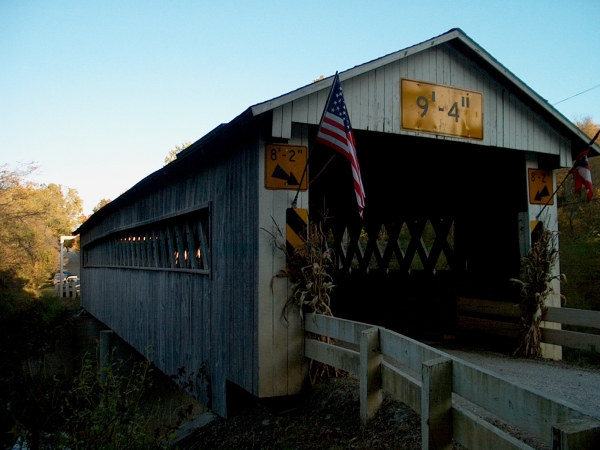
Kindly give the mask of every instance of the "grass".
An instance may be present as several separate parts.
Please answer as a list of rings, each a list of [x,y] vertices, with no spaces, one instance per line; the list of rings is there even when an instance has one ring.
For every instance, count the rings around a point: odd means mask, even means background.
[[[561,291],[566,297],[566,307],[570,308],[600,311],[600,243],[561,243],[560,262],[560,269],[567,277],[568,282],[561,285]],[[568,361],[581,366],[600,366],[600,353],[563,347],[563,358]],[[587,333],[600,334],[600,329],[563,325],[562,329]]]
[[[567,277],[568,282],[562,284],[561,289],[562,293],[567,297],[566,307],[580,309],[587,309],[600,311],[600,243],[561,243],[560,262],[560,269]]]

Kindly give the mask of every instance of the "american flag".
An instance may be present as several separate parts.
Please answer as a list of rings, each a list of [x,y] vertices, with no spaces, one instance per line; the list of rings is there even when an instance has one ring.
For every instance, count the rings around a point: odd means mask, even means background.
[[[587,200],[590,201],[593,197],[594,193],[593,192],[592,178],[587,155],[591,149],[588,149],[580,153],[573,167],[570,172],[573,176],[575,183],[575,192],[579,192],[582,186],[586,188],[587,192]]]
[[[328,101],[317,134],[316,140],[321,143],[330,147],[344,155],[351,163],[354,186],[358,207],[359,214],[362,219],[365,202],[365,195],[356,150],[355,141],[348,114],[338,74],[336,72]]]

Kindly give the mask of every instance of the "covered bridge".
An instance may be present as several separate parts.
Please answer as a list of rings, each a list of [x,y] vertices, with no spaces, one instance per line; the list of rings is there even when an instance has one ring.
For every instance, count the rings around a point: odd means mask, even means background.
[[[455,29],[430,40],[339,73],[355,136],[366,196],[364,221],[358,217],[349,164],[342,156],[329,161],[334,151],[317,145],[311,154],[308,187],[300,193],[298,204],[314,218],[328,210],[331,244],[336,250],[339,267],[333,314],[412,333],[425,329],[451,333],[456,329],[456,302],[459,297],[512,300],[508,279],[519,275],[519,258],[529,249],[531,229],[556,184],[555,169],[569,166],[588,141],[582,132],[460,30]],[[282,313],[289,292],[285,279],[273,278],[285,264],[283,253],[273,247],[269,233],[276,223],[283,227],[300,178],[308,148],[314,140],[333,77],[329,77],[266,102],[252,106],[230,122],[220,126],[180,153],[174,162],[154,172],[91,217],[80,229],[82,252],[82,305],[169,375],[182,366],[203,376],[198,379],[199,399],[223,416],[227,414],[227,392],[230,382],[261,398],[297,394],[305,387],[307,368],[304,355],[302,323],[294,313],[287,324]],[[539,219],[556,228],[557,205],[553,201]],[[560,357],[560,348],[547,347],[548,356]]]

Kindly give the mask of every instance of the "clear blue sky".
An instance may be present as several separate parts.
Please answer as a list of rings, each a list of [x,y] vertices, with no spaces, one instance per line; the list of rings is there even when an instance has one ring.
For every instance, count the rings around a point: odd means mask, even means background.
[[[599,0],[409,1],[306,0],[295,2],[282,0],[230,1],[34,1],[0,0],[0,164],[36,161],[41,167],[34,181],[60,184],[79,190],[87,214],[103,198],[113,199],[161,166],[169,150],[180,143],[197,140],[220,123],[228,122],[248,107],[306,85],[321,75],[328,76],[436,36],[458,27],[551,104],[600,84],[600,4]],[[600,123],[600,87],[556,106],[571,121],[587,116]]]

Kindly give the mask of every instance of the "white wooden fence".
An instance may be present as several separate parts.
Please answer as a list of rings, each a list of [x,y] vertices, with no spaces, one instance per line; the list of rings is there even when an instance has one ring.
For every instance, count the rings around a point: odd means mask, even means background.
[[[77,284],[79,284],[79,281],[73,280],[69,280],[62,283],[63,289],[63,297],[77,297],[78,293],[76,287]],[[58,298],[60,295],[60,283],[57,283],[54,287],[55,294]]]
[[[382,402],[382,389],[387,391],[421,415],[423,449],[452,449],[452,438],[469,449],[531,449],[531,447],[476,415],[466,406],[468,402],[496,416],[503,421],[536,437],[558,449],[600,449],[600,421],[574,405],[508,381],[496,374],[397,333],[372,325],[319,315],[306,317],[305,331],[332,339],[339,344],[326,343],[317,337],[307,337],[305,341],[305,356],[357,375],[360,380],[360,414],[364,425],[375,414]],[[358,350],[351,350],[351,346],[358,346]]]
[[[522,326],[517,323],[521,315],[520,307],[513,303],[460,297],[457,302],[458,318],[458,328],[464,330],[472,330],[512,338],[516,338]],[[600,335],[564,330],[552,328],[551,323],[570,325],[600,329],[600,311],[595,311],[569,308],[547,307],[543,319],[546,321],[542,323],[542,342],[583,350],[600,352]]]

